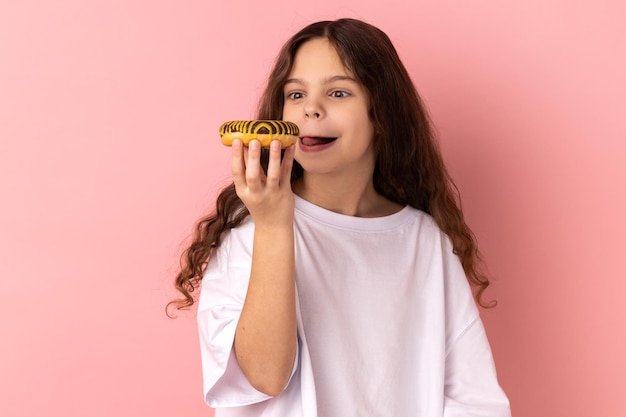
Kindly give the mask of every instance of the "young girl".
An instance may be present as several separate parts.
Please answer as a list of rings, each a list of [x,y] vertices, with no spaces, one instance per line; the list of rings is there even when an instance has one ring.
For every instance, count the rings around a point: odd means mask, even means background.
[[[198,309],[205,401],[216,410],[216,416],[326,417],[369,416],[510,416],[508,400],[498,384],[490,349],[476,306],[489,282],[478,270],[478,255],[473,235],[463,219],[455,188],[444,166],[423,106],[408,75],[388,37],[377,28],[355,19],[313,23],[292,37],[281,50],[260,103],[258,119],[284,119],[298,124],[301,136],[297,144],[281,152],[277,140],[265,151],[255,140],[246,148],[237,140],[232,149],[233,184],[221,192],[213,214],[199,221],[192,245],[186,250],[176,284],[184,297],[178,304],[179,308],[193,305],[192,292],[201,285]]]

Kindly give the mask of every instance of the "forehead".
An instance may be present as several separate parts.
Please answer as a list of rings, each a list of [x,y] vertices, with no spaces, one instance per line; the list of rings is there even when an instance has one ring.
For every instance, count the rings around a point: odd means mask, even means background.
[[[326,74],[333,73],[333,75],[352,75],[351,71],[345,66],[334,46],[325,38],[316,38],[306,42],[300,46],[295,55],[293,65],[291,69],[290,76],[300,78],[307,75],[311,76],[322,73]]]

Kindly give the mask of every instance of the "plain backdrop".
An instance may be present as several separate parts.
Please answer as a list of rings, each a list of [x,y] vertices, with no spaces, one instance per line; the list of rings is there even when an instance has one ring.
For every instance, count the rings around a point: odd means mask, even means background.
[[[211,416],[213,412],[203,404],[195,312],[182,312],[175,321],[164,316],[164,305],[175,293],[171,286],[180,253],[196,219],[210,210],[218,189],[229,182],[229,150],[220,145],[217,129],[223,121],[251,117],[278,48],[291,34],[312,21],[348,16],[364,19],[389,33],[430,111],[447,164],[460,189],[467,220],[475,232],[494,282],[488,294],[499,301],[497,309],[482,311],[501,380],[516,417],[584,417],[625,415],[626,331],[625,237],[626,233],[626,3],[620,0],[532,0],[509,2],[490,0],[388,1],[358,0],[280,1],[66,0],[62,1],[23,0],[0,2],[0,417]]]

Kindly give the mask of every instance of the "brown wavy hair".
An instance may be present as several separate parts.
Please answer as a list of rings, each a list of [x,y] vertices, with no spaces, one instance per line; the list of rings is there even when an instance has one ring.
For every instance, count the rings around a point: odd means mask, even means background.
[[[257,119],[281,119],[284,101],[283,87],[292,67],[295,55],[301,45],[312,39],[325,38],[333,45],[345,65],[369,94],[369,114],[374,126],[374,145],[377,159],[373,176],[374,186],[378,193],[397,203],[414,207],[431,215],[441,229],[451,240],[455,254],[459,257],[478,304],[484,307],[493,307],[495,302],[486,303],[482,297],[490,281],[482,271],[483,264],[478,251],[475,237],[464,219],[458,190],[446,169],[425,107],[388,36],[378,28],[359,20],[346,18],[337,20],[313,23],[295,34],[282,48],[277,58],[258,108]],[[213,213],[197,221],[191,245],[181,255],[181,268],[175,280],[175,286],[183,297],[167,304],[180,309],[194,305],[193,293],[199,286],[209,257],[220,244],[225,233],[239,224],[250,214],[236,194],[233,183],[219,193]],[[303,168],[295,160],[291,178],[292,183],[303,176]],[[267,170],[268,154],[265,150],[262,155],[262,166]]]

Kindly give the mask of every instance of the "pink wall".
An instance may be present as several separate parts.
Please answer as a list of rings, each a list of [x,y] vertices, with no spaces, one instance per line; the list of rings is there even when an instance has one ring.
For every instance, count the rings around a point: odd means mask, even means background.
[[[462,192],[468,219],[478,236],[495,282],[490,294],[501,302],[498,308],[484,313],[502,383],[511,398],[514,415],[540,417],[626,415],[623,376],[626,372],[626,276],[624,264],[626,225],[626,84],[626,9],[622,1],[571,2],[562,0],[397,2],[395,10],[381,8],[380,2],[322,0],[317,2],[274,1],[272,7],[241,1],[45,1],[25,0],[0,3],[0,299],[0,415],[9,417],[54,416],[211,416],[202,402],[199,358],[193,313],[169,321],[163,313],[182,240],[228,178],[228,152],[219,145],[216,130],[223,120],[250,117],[277,48],[293,31],[314,20],[350,15],[372,21],[391,35],[432,112],[446,158]]]

